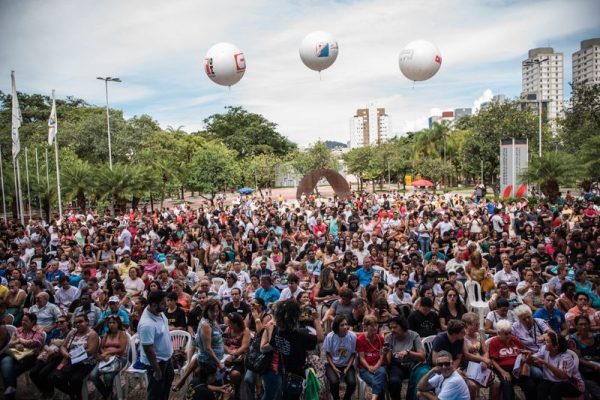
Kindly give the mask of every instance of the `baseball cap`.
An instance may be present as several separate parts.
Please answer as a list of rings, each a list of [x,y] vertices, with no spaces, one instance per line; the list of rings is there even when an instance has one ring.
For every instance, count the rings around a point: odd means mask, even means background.
[[[117,296],[111,296],[108,301],[108,303],[119,303],[120,301],[119,297]]]

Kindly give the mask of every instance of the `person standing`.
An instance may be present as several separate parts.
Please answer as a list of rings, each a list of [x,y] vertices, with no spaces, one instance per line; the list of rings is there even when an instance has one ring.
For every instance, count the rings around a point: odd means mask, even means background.
[[[164,294],[161,292],[151,292],[148,296],[148,305],[142,314],[138,327],[138,332],[142,346],[140,361],[145,365],[148,372],[148,400],[168,400],[172,382],[174,378],[174,370],[172,362],[173,348],[171,341],[167,317],[163,314],[164,306]]]

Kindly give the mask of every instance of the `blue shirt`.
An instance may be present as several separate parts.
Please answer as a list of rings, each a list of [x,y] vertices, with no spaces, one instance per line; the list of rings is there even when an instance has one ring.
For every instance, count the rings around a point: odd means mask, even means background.
[[[138,327],[138,334],[141,342],[140,361],[146,365],[151,365],[143,347],[145,345],[153,345],[157,360],[159,361],[167,361],[172,357],[173,349],[169,329],[168,320],[162,311],[159,315],[155,315],[146,308],[141,316]]]
[[[280,293],[276,288],[272,287],[271,286],[269,290],[265,290],[265,289],[261,287],[255,293],[255,298],[260,298],[264,300],[265,302],[266,307],[267,307],[272,303],[276,302],[280,297]]]
[[[545,320],[552,329],[557,333],[561,333],[561,328],[565,322],[565,318],[564,313],[556,308],[553,309],[551,314],[543,307],[535,311],[533,315],[534,318],[539,318]]]
[[[363,266],[356,271],[356,274],[359,280],[359,284],[364,287],[366,287],[371,282],[373,274],[375,273],[375,269],[371,268],[371,270],[367,272],[364,268]]]

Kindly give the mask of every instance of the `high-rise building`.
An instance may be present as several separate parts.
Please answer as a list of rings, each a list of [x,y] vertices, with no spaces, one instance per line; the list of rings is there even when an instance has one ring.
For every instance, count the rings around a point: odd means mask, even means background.
[[[472,115],[472,109],[470,108],[458,108],[454,110],[454,116],[455,120],[459,120],[460,118],[464,116],[468,116]]]
[[[590,85],[600,83],[600,38],[595,38],[582,41],[581,44],[581,49],[572,55],[572,79],[573,83],[582,83],[584,82]]]
[[[353,148],[381,144],[387,139],[390,131],[390,118],[385,112],[385,108],[378,108],[371,104],[366,108],[362,109],[358,109],[350,123],[350,147]]]
[[[555,120],[563,112],[564,92],[564,59],[563,54],[554,52],[553,48],[547,48],[538,48],[529,50],[527,59],[522,62],[522,97],[530,99],[535,95],[535,101],[549,102],[548,109],[548,118],[555,127]]]

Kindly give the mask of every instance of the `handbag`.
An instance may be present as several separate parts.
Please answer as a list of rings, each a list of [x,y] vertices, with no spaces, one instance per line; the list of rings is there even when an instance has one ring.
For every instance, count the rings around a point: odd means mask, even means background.
[[[99,372],[104,373],[111,373],[120,370],[120,365],[118,357],[115,356],[111,356],[108,360],[104,361],[101,361],[98,365]]]
[[[14,348],[9,348],[7,352],[9,355],[13,357],[16,361],[20,361],[29,356],[31,356],[35,354],[34,349],[26,348],[22,350],[18,350]]]
[[[481,290],[483,293],[487,292],[495,287],[494,281],[492,277],[493,276],[487,275],[486,276],[481,282]]]
[[[247,369],[256,373],[260,374],[264,374],[270,368],[272,361],[273,352],[271,351],[264,353],[260,351],[262,336],[264,332],[264,329],[255,335],[250,344],[250,346],[245,359],[245,365]]]

